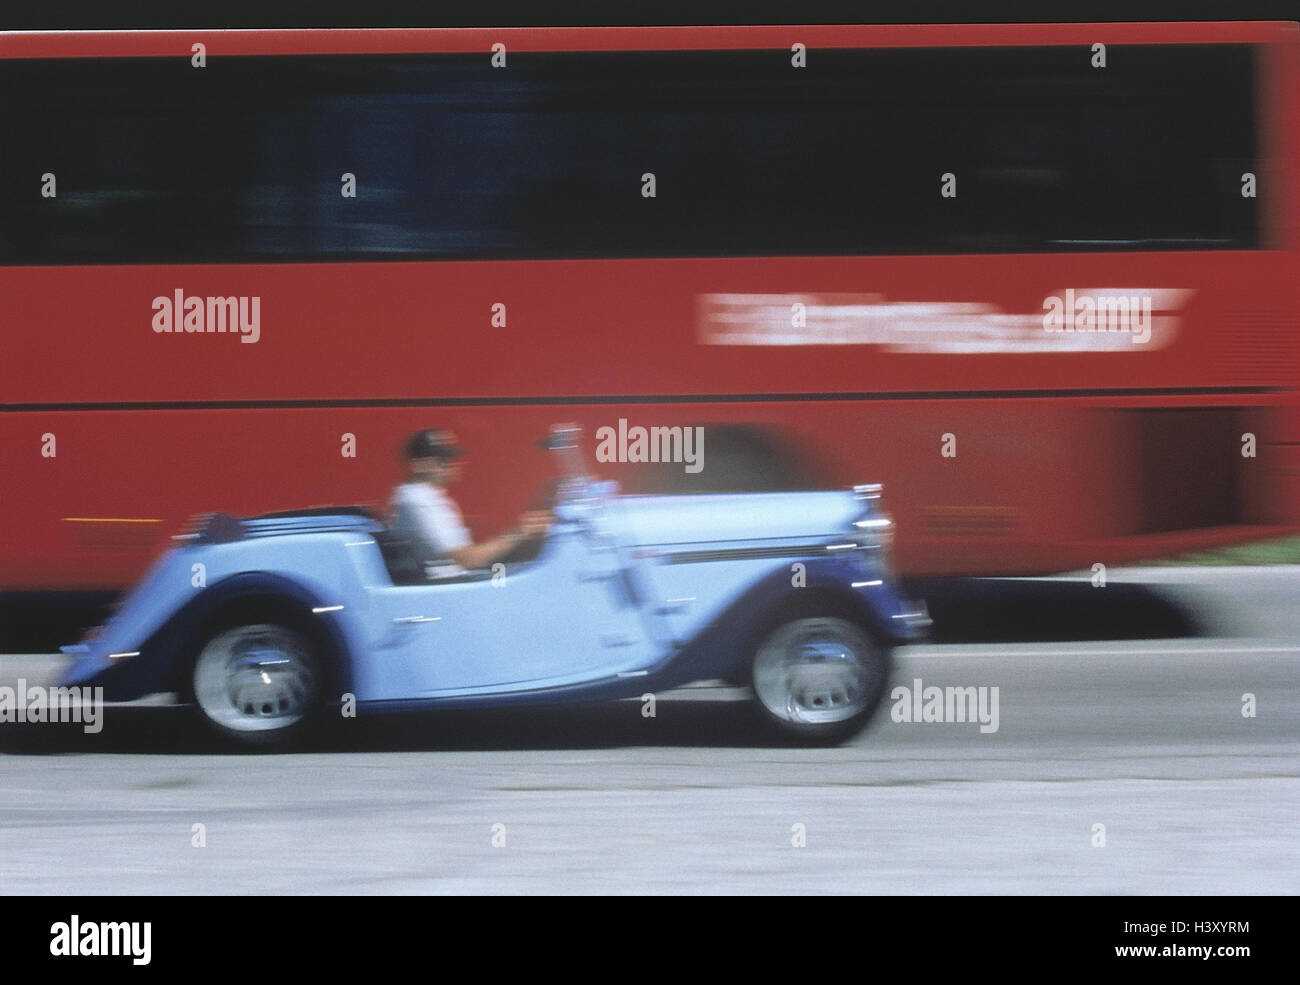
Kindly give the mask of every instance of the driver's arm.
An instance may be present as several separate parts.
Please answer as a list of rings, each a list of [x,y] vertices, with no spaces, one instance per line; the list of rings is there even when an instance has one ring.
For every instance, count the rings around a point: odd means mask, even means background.
[[[550,526],[550,515],[542,511],[528,511],[521,516],[516,527],[490,540],[447,551],[448,555],[461,567],[467,570],[487,568],[495,561],[510,554],[522,543],[530,537],[544,533]]]
[[[522,542],[523,538],[517,531],[509,531],[490,540],[447,552],[452,560],[462,568],[468,570],[488,568],[493,561],[510,553]]]

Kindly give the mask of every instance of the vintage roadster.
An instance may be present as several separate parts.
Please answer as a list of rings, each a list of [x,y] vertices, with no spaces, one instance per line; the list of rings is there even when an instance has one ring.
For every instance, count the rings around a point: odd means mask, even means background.
[[[820,492],[631,496],[591,477],[583,464],[576,429],[558,426],[544,442],[566,464],[552,494],[554,524],[528,557],[444,578],[442,565],[424,566],[368,509],[354,507],[305,510],[243,519],[211,514],[158,561],[106,624],[63,651],[75,657],[64,684],[103,685],[108,700],[130,700],[156,692],[177,692],[217,733],[244,745],[279,745],[300,737],[323,716],[436,707],[568,702],[628,698],[715,678],[751,688],[762,719],[796,741],[838,742],[864,727],[888,685],[891,646],[917,637],[926,620],[923,609],[902,599],[885,558],[892,528],[876,486]]]

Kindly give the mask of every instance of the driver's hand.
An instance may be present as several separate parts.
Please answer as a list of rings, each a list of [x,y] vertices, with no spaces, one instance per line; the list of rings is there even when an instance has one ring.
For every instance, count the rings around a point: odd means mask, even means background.
[[[517,525],[518,532],[525,537],[534,537],[545,533],[551,525],[552,519],[550,512],[537,510],[529,510],[520,515]]]

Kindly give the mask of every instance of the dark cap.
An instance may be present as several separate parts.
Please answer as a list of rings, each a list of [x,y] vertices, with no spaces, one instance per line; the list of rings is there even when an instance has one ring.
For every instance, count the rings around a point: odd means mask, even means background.
[[[416,432],[409,437],[405,445],[405,456],[407,460],[426,458],[450,459],[462,455],[463,451],[455,443],[455,436],[452,432],[442,429],[430,429]]]

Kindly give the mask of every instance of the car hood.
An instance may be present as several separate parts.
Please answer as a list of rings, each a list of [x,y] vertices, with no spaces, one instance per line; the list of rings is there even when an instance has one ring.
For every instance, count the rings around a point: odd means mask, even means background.
[[[810,538],[843,537],[854,531],[853,522],[861,517],[867,508],[848,491],[687,495],[650,497],[626,496],[618,498],[606,515],[610,530],[627,546]]]

